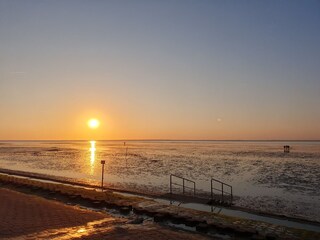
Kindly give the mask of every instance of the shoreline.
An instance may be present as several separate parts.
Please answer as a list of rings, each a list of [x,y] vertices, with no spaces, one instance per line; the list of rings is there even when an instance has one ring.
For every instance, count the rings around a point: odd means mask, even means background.
[[[2,173],[14,176],[30,178],[37,179],[43,181],[51,181],[57,183],[65,184],[96,189],[100,189],[100,185],[83,181],[77,181],[76,179],[63,177],[59,177],[51,175],[47,175],[36,173],[27,172],[0,168],[0,173]],[[281,220],[287,220],[295,222],[304,224],[308,224],[320,227],[320,222],[301,218],[292,217],[284,215],[275,214],[271,212],[265,212],[253,209],[233,205],[228,207],[223,207],[231,210],[242,211],[246,213],[258,215],[259,216],[273,218]],[[105,189],[116,192],[121,193],[134,195],[144,197],[156,199],[171,200],[164,196],[165,194],[156,192],[146,191],[144,192],[136,190],[129,190],[121,188],[114,188],[107,185],[106,184]]]

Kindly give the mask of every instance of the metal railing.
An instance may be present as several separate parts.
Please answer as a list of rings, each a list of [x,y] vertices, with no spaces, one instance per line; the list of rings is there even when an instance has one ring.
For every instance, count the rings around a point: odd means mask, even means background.
[[[189,190],[193,190],[193,194],[195,197],[196,191],[196,185],[194,181],[188,179],[172,174],[170,176],[170,194],[174,193],[173,192],[173,185],[182,187],[182,193],[184,194],[186,193],[186,189]],[[174,182],[174,178],[182,180],[182,184],[181,184]],[[186,186],[186,183],[192,183],[193,185],[193,187]]]
[[[231,205],[233,201],[233,190],[232,186],[216,179],[212,178],[211,179],[211,200],[214,200],[214,189],[217,193],[218,191],[220,196],[221,193],[221,197],[220,201],[223,202],[229,202]],[[216,188],[214,187],[214,183],[218,183],[220,187],[221,188]],[[228,190],[230,191],[227,191]]]

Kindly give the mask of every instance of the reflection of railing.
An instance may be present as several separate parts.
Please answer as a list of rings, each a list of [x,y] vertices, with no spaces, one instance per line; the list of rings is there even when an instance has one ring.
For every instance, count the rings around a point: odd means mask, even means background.
[[[214,190],[219,193],[220,199],[221,197],[220,202],[222,203],[226,202],[227,203],[232,204],[233,198],[233,191],[232,186],[216,179],[212,178],[211,179],[211,199],[212,201],[217,198],[214,197]],[[221,187],[220,188],[216,188],[214,187],[214,183],[219,183],[217,184]],[[227,191],[228,190],[230,191]]]
[[[173,185],[182,187],[182,191],[184,195],[186,192],[186,190],[193,190],[193,194],[195,197],[196,191],[196,186],[194,181],[181,177],[171,174],[170,177],[170,194],[173,194]],[[182,180],[182,184],[181,184],[174,182],[174,179],[177,179]],[[192,183],[193,185],[193,187],[186,186],[186,183]]]

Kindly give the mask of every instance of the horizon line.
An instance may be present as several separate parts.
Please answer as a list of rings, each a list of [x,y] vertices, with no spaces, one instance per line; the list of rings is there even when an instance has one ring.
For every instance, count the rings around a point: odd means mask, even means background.
[[[286,139],[258,139],[211,139],[95,139],[97,140],[91,139],[14,139],[8,140],[4,139],[0,139],[0,142],[9,141],[94,141],[144,141],[263,141],[272,142],[279,141],[296,142],[300,141],[309,142],[319,142],[320,140],[320,139],[307,139],[303,140],[299,139],[290,140]]]

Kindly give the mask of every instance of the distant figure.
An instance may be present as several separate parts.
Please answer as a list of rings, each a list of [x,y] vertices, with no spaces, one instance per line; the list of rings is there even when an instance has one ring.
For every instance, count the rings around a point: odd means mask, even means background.
[[[289,145],[285,145],[284,147],[284,151],[285,153],[289,153],[290,151],[290,146]]]
[[[124,147],[126,144],[126,142],[124,142]]]

